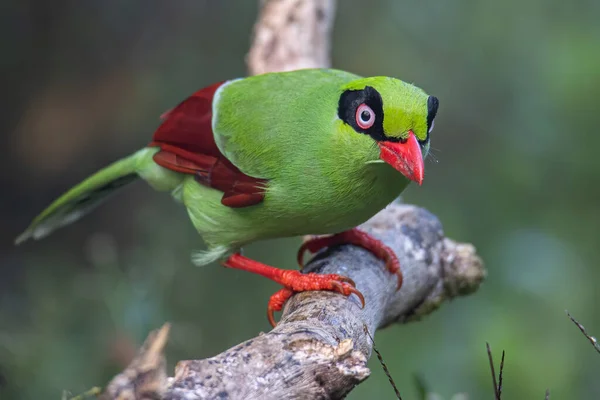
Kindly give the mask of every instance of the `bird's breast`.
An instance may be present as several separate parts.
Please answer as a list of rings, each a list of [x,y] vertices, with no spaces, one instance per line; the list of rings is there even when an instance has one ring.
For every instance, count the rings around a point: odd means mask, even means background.
[[[272,215],[277,226],[274,230],[287,230],[286,236],[293,236],[309,234],[325,234],[343,231],[361,224],[391,203],[405,188],[408,182],[403,176],[389,166],[381,164],[376,165],[361,174],[342,176],[331,174],[319,174],[315,171],[306,170],[301,179],[275,179],[270,182],[264,204],[265,211]]]

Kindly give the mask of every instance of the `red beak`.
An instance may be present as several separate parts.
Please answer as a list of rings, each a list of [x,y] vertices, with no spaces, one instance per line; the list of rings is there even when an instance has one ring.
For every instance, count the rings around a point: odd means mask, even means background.
[[[379,142],[380,152],[380,159],[384,161],[400,172],[409,179],[421,185],[424,177],[424,164],[421,149],[417,139],[412,131],[409,131],[408,139],[403,143],[399,142],[383,141]]]

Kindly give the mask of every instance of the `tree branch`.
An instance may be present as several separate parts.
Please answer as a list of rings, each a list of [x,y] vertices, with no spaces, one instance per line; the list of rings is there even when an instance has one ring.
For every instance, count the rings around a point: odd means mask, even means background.
[[[200,399],[218,398],[219,393],[227,393],[228,399],[334,399],[345,395],[356,385],[368,377],[370,372],[366,365],[372,350],[372,344],[365,332],[365,328],[371,332],[395,322],[404,322],[417,319],[437,308],[443,301],[460,294],[467,294],[475,291],[484,276],[481,262],[472,246],[456,243],[444,237],[441,225],[436,217],[424,210],[413,206],[393,204],[361,227],[393,249],[399,257],[405,279],[401,290],[396,290],[397,280],[387,272],[382,262],[366,250],[349,245],[332,248],[315,257],[306,267],[306,272],[337,273],[350,277],[365,296],[367,306],[361,309],[357,298],[348,299],[332,292],[306,292],[295,295],[286,305],[281,321],[272,331],[245,342],[209,359],[179,362],[175,376],[165,398],[178,399],[192,393]]]
[[[416,320],[438,308],[443,301],[475,292],[485,275],[482,262],[471,245],[458,243],[444,237],[441,224],[435,216],[421,208],[395,203],[360,227],[393,249],[400,259],[405,281],[400,291],[396,290],[397,281],[386,270],[382,262],[362,248],[347,245],[331,248],[317,255],[305,268],[305,272],[338,273],[351,277],[365,297],[367,306],[361,310],[357,297],[347,298],[332,292],[306,292],[295,295],[286,305],[280,323],[271,331],[253,338],[209,359],[180,361],[167,385],[159,386],[147,383],[148,377],[165,375],[163,355],[148,355],[148,350],[143,350],[126,371],[114,378],[106,391],[116,397],[116,393],[141,393],[141,388],[153,387],[156,398],[173,399],[334,399],[342,397],[371,374],[366,364],[372,350],[372,344],[364,330],[371,332],[395,322],[403,323]],[[145,344],[143,349],[162,349],[162,345]],[[147,358],[156,361],[156,370],[148,366]],[[165,335],[151,335],[163,341]]]
[[[162,352],[168,330],[166,326],[156,333],[152,333],[137,357],[126,370],[111,381],[104,394],[106,399],[160,398],[165,399],[340,399],[370,375],[366,360],[371,356],[372,344],[365,331],[374,332],[393,323],[402,323],[417,320],[438,308],[444,301],[474,292],[485,277],[483,265],[473,246],[456,242],[444,237],[441,224],[435,216],[420,208],[395,202],[361,227],[393,249],[399,257],[404,278],[402,290],[396,290],[397,280],[387,272],[382,262],[363,249],[349,245],[331,248],[317,255],[305,268],[304,272],[336,273],[347,276],[354,280],[366,299],[366,306],[362,310],[355,295],[349,298],[330,292],[306,292],[297,294],[287,302],[277,327],[209,359],[181,361],[177,364],[174,377],[166,379],[165,364]],[[335,0],[271,0],[265,2],[255,29],[254,41],[248,57],[249,71],[253,74],[302,68],[329,66],[329,36],[334,16]]]
[[[335,14],[335,0],[269,0],[261,2],[263,6],[258,21],[255,26],[253,43],[247,57],[247,62],[250,75],[281,71],[287,71],[306,68],[324,68],[330,66],[330,35]]]

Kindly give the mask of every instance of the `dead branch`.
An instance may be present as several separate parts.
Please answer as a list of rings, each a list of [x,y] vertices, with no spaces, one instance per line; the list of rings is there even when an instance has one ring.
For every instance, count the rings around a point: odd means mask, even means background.
[[[261,2],[263,6],[258,21],[255,26],[253,43],[247,57],[247,62],[250,75],[307,68],[325,68],[330,66],[330,35],[335,14],[335,0],[269,0]]]

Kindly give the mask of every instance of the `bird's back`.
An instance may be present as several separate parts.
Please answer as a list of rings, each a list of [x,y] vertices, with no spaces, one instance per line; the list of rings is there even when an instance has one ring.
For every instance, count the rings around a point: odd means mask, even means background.
[[[332,120],[336,117],[338,100],[342,85],[360,77],[343,71],[328,69],[306,69],[282,73],[271,73],[232,81],[220,88],[214,103],[213,129],[217,145],[230,161],[248,175],[259,178],[272,179],[278,176],[283,166],[291,160],[300,156],[309,161],[314,152],[330,139],[336,133],[330,128]]]

